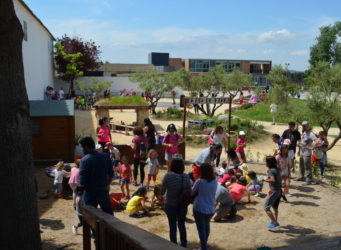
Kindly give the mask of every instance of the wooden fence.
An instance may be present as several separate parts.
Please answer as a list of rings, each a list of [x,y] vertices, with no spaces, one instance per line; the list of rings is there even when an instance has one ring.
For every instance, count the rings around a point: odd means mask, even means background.
[[[90,206],[86,206],[81,208],[83,215],[83,250],[91,250],[91,237],[90,228],[93,228],[95,232],[95,245],[97,250],[155,250],[159,249],[176,250],[184,249],[183,248],[154,234],[148,232],[142,229],[122,221],[100,210]]]

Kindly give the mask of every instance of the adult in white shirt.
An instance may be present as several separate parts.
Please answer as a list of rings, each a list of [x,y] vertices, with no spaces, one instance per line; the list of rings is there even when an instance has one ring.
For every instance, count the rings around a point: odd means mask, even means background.
[[[64,93],[65,95],[63,88],[61,87],[58,93],[59,95],[59,100],[65,99],[64,98]]]
[[[316,135],[312,132],[309,123],[305,120],[302,124],[303,131],[302,133],[301,140],[299,143],[299,153],[298,151],[300,158],[299,163],[300,173],[300,177],[295,180],[300,181],[305,181],[304,185],[308,185],[311,184],[312,178],[312,167],[311,158],[313,146],[313,142],[317,139]]]
[[[210,144],[220,144],[226,148],[227,140],[225,135],[224,132],[223,128],[221,126],[217,126],[214,131],[213,130],[210,136]],[[214,155],[214,159],[216,162],[216,167],[218,168],[219,166],[221,154],[221,152],[219,153]]]
[[[275,118],[278,106],[277,108],[277,104],[272,103],[270,106],[270,111],[272,115],[273,122],[272,125],[275,125]]]

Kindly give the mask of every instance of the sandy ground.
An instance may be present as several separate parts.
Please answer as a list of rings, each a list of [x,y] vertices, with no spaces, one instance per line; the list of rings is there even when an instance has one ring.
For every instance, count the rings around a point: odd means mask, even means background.
[[[288,203],[281,203],[279,220],[281,224],[279,228],[269,231],[266,227],[268,220],[262,209],[264,197],[253,197],[251,204],[238,204],[238,215],[236,219],[222,223],[211,223],[211,234],[209,240],[210,249],[253,249],[262,245],[273,247],[283,246],[316,239],[324,235],[335,233],[341,233],[341,212],[339,208],[341,204],[341,195],[324,186],[319,185],[303,186],[293,180],[291,193],[293,194]],[[82,235],[72,235],[71,227],[78,220],[72,208],[71,196],[57,200],[50,196],[44,200],[39,200],[39,205],[41,224],[43,245],[43,249],[54,249],[67,245],[67,249],[82,249]],[[159,209],[151,212],[149,217],[138,219],[131,218],[124,212],[115,212],[115,217],[168,239],[168,226],[167,219],[163,211]],[[253,162],[249,164],[249,169],[254,170],[261,175],[266,173],[266,169],[262,162],[264,155],[271,154],[274,146],[270,139],[266,139],[248,146],[249,155]],[[94,129],[96,125],[96,120],[93,112],[83,111],[76,111],[76,133],[82,135],[94,134]],[[189,244],[189,248],[199,247],[199,239],[190,207],[189,206],[187,229]],[[39,191],[50,191],[52,186],[52,179],[44,175],[43,170],[44,166],[36,166],[35,171],[38,179]],[[122,112],[114,112],[110,114],[117,121],[124,120],[127,124],[135,119],[135,114],[132,110]],[[341,166],[339,155],[341,151],[340,143],[329,153],[329,160]],[[270,133],[282,133],[287,126],[283,125],[272,126],[268,123],[262,123]],[[117,143],[129,143],[133,137],[119,134],[113,134],[113,140]],[[192,160],[203,148],[186,147],[187,160]],[[169,121],[153,120],[160,131],[165,129]],[[116,184],[111,186],[111,192],[118,192],[120,187]],[[161,170],[157,179],[161,180],[165,172]],[[178,126],[182,126],[182,121],[173,121]],[[266,184],[263,191],[264,195],[268,189]],[[336,131],[332,130],[331,136],[335,135]],[[186,166],[188,171],[191,166]]]

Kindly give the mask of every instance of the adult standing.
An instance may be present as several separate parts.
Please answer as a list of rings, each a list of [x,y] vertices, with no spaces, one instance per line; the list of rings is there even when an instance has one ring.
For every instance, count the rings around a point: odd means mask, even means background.
[[[111,182],[114,175],[110,159],[107,154],[98,152],[95,149],[95,144],[94,140],[90,137],[84,137],[79,141],[82,147],[85,155],[80,162],[80,184],[84,189],[84,204],[92,206],[96,208],[99,205],[103,211],[109,214],[113,215],[113,212],[110,200],[109,193],[109,185]]]
[[[214,155],[221,154],[222,149],[222,145],[220,144],[212,144],[211,146],[201,151],[199,154],[195,159],[192,166],[193,176],[195,180],[199,179],[200,175],[200,166],[203,164],[211,164],[214,160]]]
[[[295,122],[292,121],[288,123],[289,127],[288,129],[283,132],[282,137],[284,139],[288,139],[290,140],[289,151],[288,153],[291,163],[292,172],[295,173],[295,168],[294,163],[296,151],[297,144],[300,143],[301,139],[301,134],[298,130]]]
[[[215,196],[215,200],[217,205],[219,204],[219,206],[216,210],[215,215],[213,218],[216,222],[220,221],[225,218],[231,218],[235,217],[237,211],[234,199],[228,191],[227,188],[220,184],[218,184]]]
[[[99,124],[96,130],[96,134],[98,142],[102,147],[103,149],[106,147],[106,143],[108,142],[112,142],[111,134],[110,132],[109,119],[106,117],[104,117],[99,119]]]
[[[181,207],[179,203],[179,198],[180,194],[186,192],[191,191],[191,184],[189,176],[186,174],[184,174],[184,163],[182,159],[172,159],[170,171],[164,177],[162,182],[161,193],[163,196],[166,192],[165,212],[166,212],[169,224],[169,233],[171,242],[177,243],[177,225],[179,230],[180,236],[181,246],[187,248],[187,236],[186,231],[185,222],[187,211],[187,207]]]
[[[134,152],[134,166],[133,173],[134,179],[133,184],[137,186],[137,180],[139,168],[140,168],[140,181],[141,185],[143,185],[145,174],[144,168],[146,164],[147,156],[148,141],[146,136],[145,138],[143,130],[141,127],[135,127],[133,131],[134,135],[131,146]]]
[[[64,98],[64,93],[65,95],[63,88],[61,87],[58,93],[59,97],[59,100],[63,100]]]
[[[227,140],[222,127],[221,126],[217,126],[214,131],[213,130],[210,136],[210,139],[213,144],[219,144],[224,145],[225,149],[226,148]],[[214,159],[216,162],[216,167],[219,167],[220,159],[221,155],[221,151],[220,153],[214,155]]]
[[[213,216],[215,212],[215,196],[217,188],[218,183],[216,178],[214,174],[213,167],[209,164],[202,164],[200,167],[201,173],[201,177],[194,184],[192,190],[192,196],[194,197],[193,208],[193,212],[199,236],[200,240],[201,250],[207,250],[207,242],[209,237],[210,231],[210,221]]]
[[[273,103],[270,105],[270,110],[272,117],[273,122],[272,125],[275,125],[275,121],[277,110],[278,109],[277,104]]]
[[[303,130],[302,131],[301,143],[299,143],[300,151],[299,150],[300,159],[299,163],[300,173],[300,177],[295,180],[299,181],[305,181],[304,185],[308,185],[311,184],[312,178],[312,165],[311,158],[313,146],[313,143],[317,138],[313,132],[312,132],[308,122],[304,121],[303,123],[302,121],[302,126]]]
[[[156,148],[155,147],[156,141],[155,136],[159,135],[158,134],[156,130],[155,131],[155,127],[149,118],[145,118],[144,120],[144,124],[145,126],[143,130],[145,135],[146,135],[148,142],[148,150]]]

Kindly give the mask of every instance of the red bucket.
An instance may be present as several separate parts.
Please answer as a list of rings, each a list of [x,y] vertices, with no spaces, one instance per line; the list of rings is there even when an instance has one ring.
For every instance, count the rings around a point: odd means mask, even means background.
[[[111,204],[113,208],[117,206],[123,197],[123,194],[121,193],[111,193],[110,196]]]

